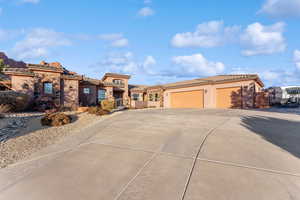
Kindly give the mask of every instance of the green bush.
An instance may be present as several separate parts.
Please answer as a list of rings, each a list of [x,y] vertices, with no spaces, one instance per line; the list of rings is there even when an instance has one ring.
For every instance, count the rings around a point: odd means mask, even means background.
[[[9,111],[6,112],[14,112],[23,111],[27,109],[29,105],[30,101],[30,97],[29,96],[25,94],[12,91],[1,91],[0,94],[0,99],[1,105],[4,105],[10,107]]]
[[[113,101],[108,100],[105,100],[101,101],[101,108],[104,110],[106,110],[110,112],[115,108],[115,102]]]

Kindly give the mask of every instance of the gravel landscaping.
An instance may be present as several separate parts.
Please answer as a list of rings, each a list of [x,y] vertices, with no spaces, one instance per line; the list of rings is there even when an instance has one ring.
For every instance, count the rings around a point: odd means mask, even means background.
[[[66,136],[71,135],[72,133],[85,127],[89,124],[101,118],[100,116],[91,115],[86,113],[79,113],[81,114],[73,112],[67,113],[72,116],[72,123],[64,126],[56,127],[52,127],[42,126],[40,122],[42,116],[36,114],[28,115],[10,116],[0,120],[0,168],[3,168],[27,157],[33,153],[47,146],[55,143],[59,141]]]

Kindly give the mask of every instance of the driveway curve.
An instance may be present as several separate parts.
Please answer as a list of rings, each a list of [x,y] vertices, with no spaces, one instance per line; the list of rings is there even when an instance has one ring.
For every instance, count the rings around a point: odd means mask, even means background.
[[[72,145],[66,142],[60,145],[66,148],[52,148],[43,155],[15,165],[7,169],[0,170],[0,200],[20,199],[25,200],[65,200],[69,199],[108,200],[155,200],[159,199],[166,200],[186,199],[193,200],[221,200],[225,199],[236,200],[270,199],[277,200],[300,199],[300,131],[300,116],[296,114],[240,110],[195,110],[191,109],[171,110],[146,110],[126,111],[107,120],[96,124],[81,132],[82,138]]]

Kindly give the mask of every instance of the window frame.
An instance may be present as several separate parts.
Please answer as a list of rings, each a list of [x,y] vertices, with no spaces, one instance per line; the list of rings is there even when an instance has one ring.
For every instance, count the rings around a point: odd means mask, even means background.
[[[91,94],[91,89],[87,87],[85,88],[83,88],[83,94],[87,95]],[[87,93],[87,91],[88,91],[88,92]]]
[[[105,89],[98,89],[98,100],[101,101],[107,99],[107,91]],[[100,91],[103,91],[104,92],[104,94],[101,94],[105,96],[102,96],[102,98],[100,97]],[[104,97],[104,98],[103,97]]]
[[[44,82],[43,85],[43,93],[47,95],[52,95],[53,93],[53,83],[51,82]],[[52,87],[49,87],[50,86]]]
[[[160,96],[159,93],[155,93],[154,96],[154,101],[157,102],[160,100]]]
[[[153,100],[153,95],[154,94],[150,93],[148,99],[150,102],[153,102],[154,98]]]
[[[132,94],[132,100],[137,101],[139,101],[140,97],[140,94],[136,93]]]
[[[111,81],[115,84],[120,85],[124,84],[124,81],[121,79],[114,79]]]

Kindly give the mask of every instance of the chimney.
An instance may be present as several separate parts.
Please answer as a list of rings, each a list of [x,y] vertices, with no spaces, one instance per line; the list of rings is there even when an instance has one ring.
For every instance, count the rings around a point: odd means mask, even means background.
[[[42,61],[41,60],[40,65],[48,65],[48,63],[44,61]]]
[[[58,62],[53,62],[49,64],[50,66],[58,68],[62,68],[62,65]]]

